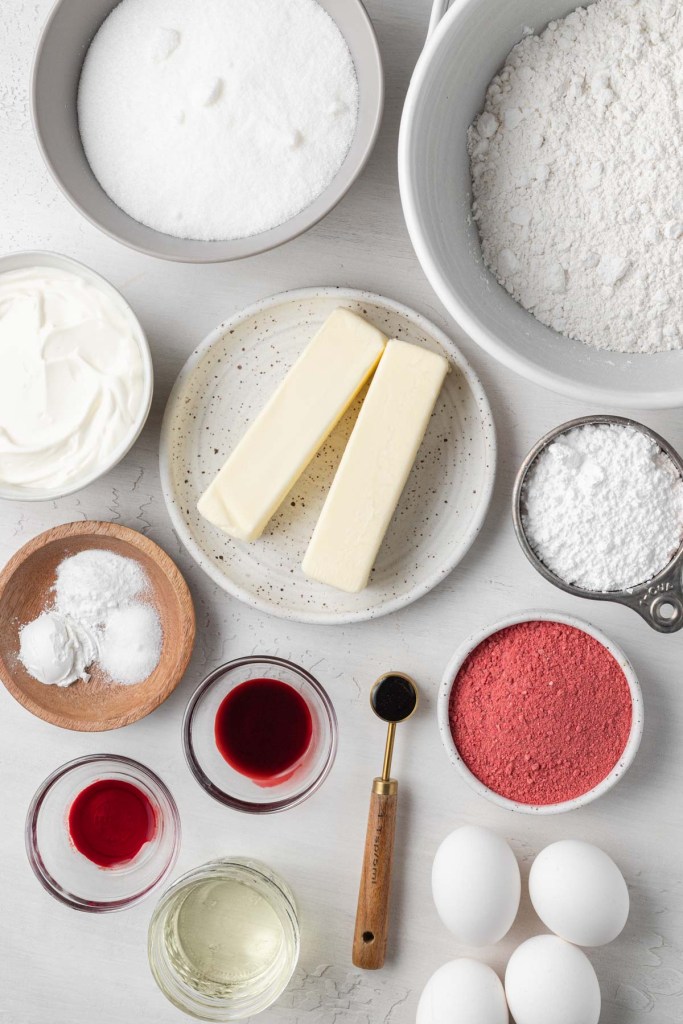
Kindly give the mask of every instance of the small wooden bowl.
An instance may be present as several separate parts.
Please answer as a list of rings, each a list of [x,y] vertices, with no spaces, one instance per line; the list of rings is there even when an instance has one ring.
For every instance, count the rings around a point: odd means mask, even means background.
[[[4,685],[16,700],[37,717],[65,729],[95,732],[119,728],[141,719],[157,708],[170,694],[183,677],[193,649],[195,634],[195,614],[189,589],[177,567],[167,554],[152,541],[134,530],[108,522],[85,521],[57,526],[35,537],[14,554],[0,575],[0,671]],[[111,683],[95,665],[87,683],[80,680],[66,687],[41,684],[28,673],[18,659],[20,626],[38,616],[49,603],[58,565],[66,558],[86,549],[104,549],[138,561],[149,578],[153,601],[161,620],[164,640],[159,665],[144,682],[128,686]]]

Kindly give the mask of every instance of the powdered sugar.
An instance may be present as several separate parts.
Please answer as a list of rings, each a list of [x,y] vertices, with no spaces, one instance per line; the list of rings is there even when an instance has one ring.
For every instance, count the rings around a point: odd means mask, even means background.
[[[624,590],[649,580],[666,566],[679,547],[683,536],[683,482],[672,462],[645,433],[629,425],[588,424],[569,431],[541,452],[529,471],[525,482],[523,525],[530,544],[543,563],[560,578],[583,589],[606,592]]]
[[[683,291],[683,195],[680,188],[683,142],[680,127],[683,91],[680,54],[683,49],[683,13],[674,0],[600,0],[550,25],[540,36],[528,35],[514,48],[487,92],[485,109],[469,132],[475,214],[485,262],[514,298],[543,322],[560,332],[600,349],[650,353],[683,347],[683,327],[679,314],[679,297]]]
[[[311,204],[331,182],[347,155],[358,117],[358,84],[349,48],[332,18],[313,0],[122,0],[102,25],[88,51],[81,76],[78,99],[79,126],[86,156],[102,187],[120,208],[145,225],[178,237],[212,240],[245,237],[281,224]]]

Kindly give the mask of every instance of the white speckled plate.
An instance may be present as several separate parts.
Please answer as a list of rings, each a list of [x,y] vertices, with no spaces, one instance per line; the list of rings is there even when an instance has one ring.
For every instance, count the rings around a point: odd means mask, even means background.
[[[384,615],[421,597],[447,575],[463,557],[478,532],[487,511],[495,474],[495,433],[488,401],[475,374],[452,342],[428,320],[400,304],[370,293],[334,288],[318,288],[284,293],[259,302],[222,324],[203,341],[184,365],[169,399],[162,428],[160,459],[162,487],[172,523],[192,556],[219,586],[253,607],[284,618],[317,623],[346,623]],[[287,497],[260,539],[248,544],[233,540],[200,518],[195,503],[256,414],[324,320],[340,305],[358,312],[391,337],[397,337],[447,354],[452,368],[442,390],[425,439],[374,568],[369,586],[360,594],[346,594],[308,579],[299,567],[363,397],[357,400]]]

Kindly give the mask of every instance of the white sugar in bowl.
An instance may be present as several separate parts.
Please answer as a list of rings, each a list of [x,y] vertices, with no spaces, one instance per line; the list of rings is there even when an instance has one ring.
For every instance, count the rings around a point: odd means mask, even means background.
[[[97,30],[120,0],[57,0],[48,17],[36,49],[31,82],[31,107],[33,124],[38,146],[55,181],[76,209],[100,230],[136,251],[168,260],[191,263],[220,262],[247,257],[269,250],[303,233],[320,220],[341,200],[363,169],[373,149],[380,127],[384,96],[382,58],[372,24],[361,0],[316,0],[335,22],[347,43],[354,63],[359,87],[358,124],[349,151],[331,182],[309,206],[279,225],[244,238],[210,241],[180,238],[157,231],[133,219],[116,206],[98,182],[86,158],[80,136],[77,114],[77,92],[83,59]]]

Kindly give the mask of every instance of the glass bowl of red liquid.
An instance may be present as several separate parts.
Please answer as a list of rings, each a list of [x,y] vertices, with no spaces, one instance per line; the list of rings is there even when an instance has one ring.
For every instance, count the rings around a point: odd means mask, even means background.
[[[61,766],[46,779],[35,794],[28,811],[25,836],[28,859],[39,881],[53,897],[75,909],[92,912],[106,912],[125,908],[139,902],[167,878],[175,862],[180,843],[180,819],[174,799],[164,783],[150,770],[136,761],[121,756],[100,754],[82,757]]]
[[[338,726],[334,708],[324,688],[308,671],[286,660],[274,657],[254,656],[232,661],[214,670],[197,688],[186,709],[183,725],[183,741],[187,762],[194,777],[211,796],[228,806],[251,813],[269,813],[295,806],[309,797],[321,786],[331,769],[336,754]]]
[[[576,617],[556,612],[534,611],[511,615],[477,632],[462,643],[446,668],[438,694],[437,708],[440,736],[449,759],[466,783],[480,795],[506,809],[536,815],[554,814],[577,809],[603,796],[623,777],[635,758],[643,732],[643,697],[635,672],[622,650],[599,629]]]

